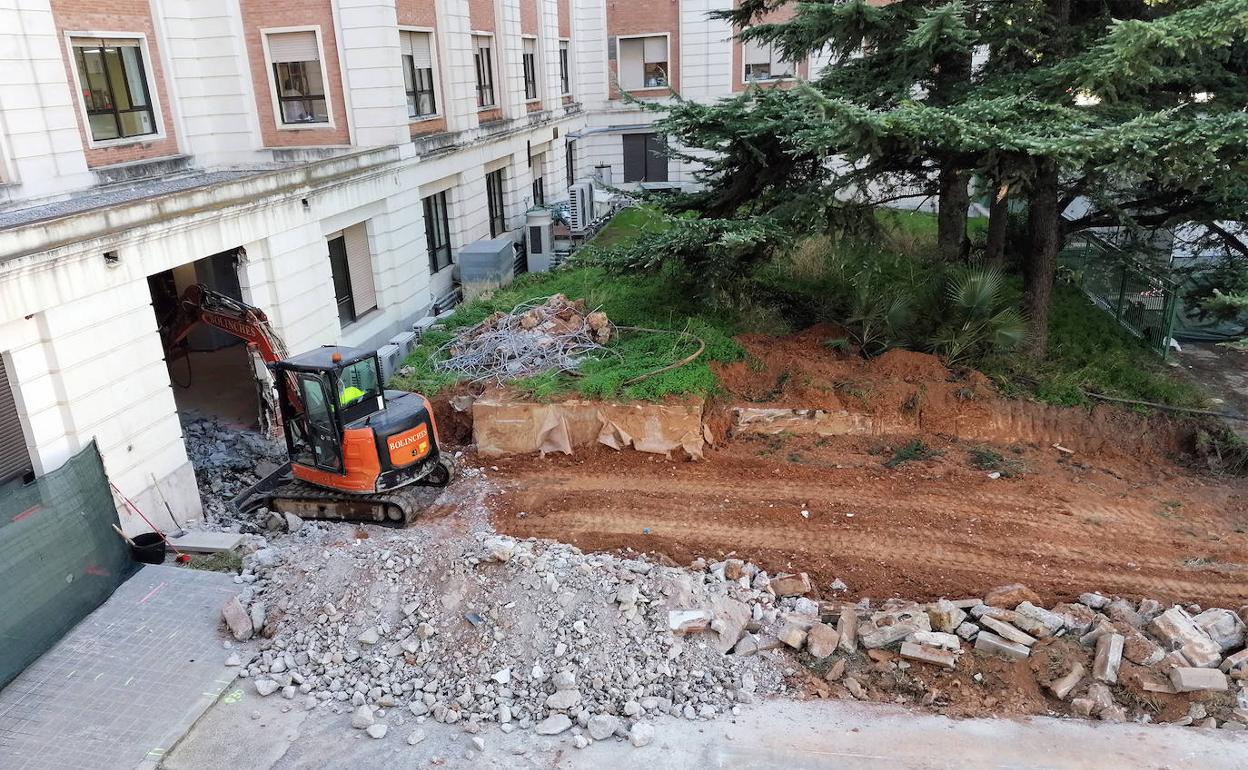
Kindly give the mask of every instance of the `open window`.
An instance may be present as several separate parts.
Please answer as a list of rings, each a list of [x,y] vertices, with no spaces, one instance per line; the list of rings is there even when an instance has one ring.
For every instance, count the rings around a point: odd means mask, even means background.
[[[570,44],[568,40],[560,40],[559,45],[560,79],[561,95],[567,96],[571,94],[570,67]]]
[[[666,34],[640,37],[623,38],[618,41],[619,55],[618,74],[621,86],[627,91],[652,88],[664,88],[670,86],[668,39]]]
[[[78,82],[90,138],[94,142],[108,142],[159,133],[157,117],[153,106],[148,74],[140,39],[93,39],[74,37],[70,40],[78,77]]]
[[[277,108],[277,121],[280,126],[291,127],[330,123],[330,118],[326,88],[326,82],[316,31],[268,32],[265,36],[273,82],[274,97]]]
[[[785,61],[779,48],[769,43],[761,43],[757,41],[746,41],[743,45],[744,72],[743,77],[744,82],[754,82],[794,78],[796,69],[792,62]]]

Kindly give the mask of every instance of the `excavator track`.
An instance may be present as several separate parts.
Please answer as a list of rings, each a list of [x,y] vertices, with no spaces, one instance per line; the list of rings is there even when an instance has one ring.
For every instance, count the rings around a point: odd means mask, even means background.
[[[241,494],[234,502],[234,507],[242,513],[263,506],[282,513],[290,513],[305,519],[366,522],[395,527],[405,527],[411,525],[429,501],[428,493],[422,493],[423,488],[447,486],[455,475],[454,462],[444,454],[439,461],[440,468],[419,481],[386,493],[354,494],[324,488],[292,478],[288,464]]]

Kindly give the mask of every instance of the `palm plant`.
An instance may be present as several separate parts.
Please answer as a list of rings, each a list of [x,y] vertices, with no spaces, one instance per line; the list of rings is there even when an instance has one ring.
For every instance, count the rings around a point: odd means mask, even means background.
[[[929,340],[930,349],[944,357],[950,365],[976,362],[987,355],[1007,352],[1019,348],[1026,339],[1026,322],[1022,315],[1009,301],[1004,274],[998,268],[971,268],[958,271],[951,276],[946,287],[945,322],[940,325]]]

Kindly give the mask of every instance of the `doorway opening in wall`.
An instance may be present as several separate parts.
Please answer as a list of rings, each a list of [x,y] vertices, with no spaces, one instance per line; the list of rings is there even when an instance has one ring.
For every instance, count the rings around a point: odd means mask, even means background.
[[[213,417],[235,428],[250,429],[258,426],[260,409],[257,385],[257,372],[246,342],[236,335],[202,322],[187,326],[193,314],[185,312],[182,299],[190,286],[201,285],[232,300],[242,301],[242,296],[237,269],[240,249],[231,249],[149,276],[148,281],[152,302],[165,351],[166,362],[177,408],[183,421]],[[170,351],[168,345],[185,330],[185,338]]]

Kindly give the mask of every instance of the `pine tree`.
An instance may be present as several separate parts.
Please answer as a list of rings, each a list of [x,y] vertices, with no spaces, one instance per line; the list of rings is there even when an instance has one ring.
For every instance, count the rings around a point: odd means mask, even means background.
[[[940,197],[939,252],[947,259],[962,253],[965,240],[966,180],[973,174],[988,181],[993,198],[990,250],[1002,245],[1007,199],[1026,200],[1029,246],[1021,258],[1032,355],[1043,356],[1047,345],[1048,310],[1058,251],[1067,233],[1081,228],[1111,226],[1142,230],[1188,222],[1210,224],[1239,219],[1248,208],[1248,44],[1248,0],[1175,1],[999,0],[992,2],[904,0],[881,6],[857,0],[807,0],[788,23],[748,25],[786,0],[745,0],[723,16],[742,29],[741,38],[772,42],[794,60],[826,47],[838,58],[814,80],[789,92],[757,88],[713,106],[678,101],[662,123],[681,145],[713,154],[703,177],[707,190],[691,203],[718,217],[770,214],[791,225],[841,222],[864,213],[864,208],[930,189]],[[1086,201],[1086,211],[1069,223],[1062,215],[1074,201]],[[1223,228],[1229,248],[1248,251],[1233,229]],[[986,50],[986,63],[972,72],[971,54]]]

